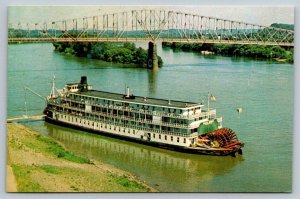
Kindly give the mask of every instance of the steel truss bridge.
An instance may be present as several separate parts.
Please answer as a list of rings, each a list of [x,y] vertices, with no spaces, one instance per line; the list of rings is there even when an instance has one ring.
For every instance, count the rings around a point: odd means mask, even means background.
[[[250,44],[267,45],[294,46],[294,31],[258,25],[254,24],[198,15],[164,10],[133,10],[130,11],[72,19],[56,21],[50,21],[39,23],[9,23],[8,32],[8,42],[104,42],[182,42],[231,44]]]

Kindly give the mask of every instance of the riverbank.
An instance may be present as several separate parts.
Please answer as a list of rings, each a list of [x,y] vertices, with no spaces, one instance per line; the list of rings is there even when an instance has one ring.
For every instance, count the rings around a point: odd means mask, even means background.
[[[7,183],[6,187],[8,192],[92,192],[155,192],[157,191],[139,180],[136,176],[107,164],[97,161],[78,156],[68,151],[60,144],[53,139],[49,137],[44,136],[37,132],[21,124],[15,123],[7,123],[7,145],[8,149],[7,154]]]
[[[197,43],[189,43],[163,42],[162,44],[163,48],[170,48],[174,50],[178,50],[187,51],[204,54],[205,55],[209,55],[213,54],[227,56],[244,57],[264,59],[271,60],[275,62],[286,63],[294,63],[294,51],[293,47],[286,47],[286,48],[279,46],[274,46],[252,45],[228,44],[219,44]]]

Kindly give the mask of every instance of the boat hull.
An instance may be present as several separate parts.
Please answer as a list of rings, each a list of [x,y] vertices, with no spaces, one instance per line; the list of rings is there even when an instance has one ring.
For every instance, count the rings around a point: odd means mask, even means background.
[[[242,146],[231,149],[210,148],[190,147],[185,147],[179,146],[163,143],[156,142],[140,139],[135,138],[117,134],[113,134],[108,132],[92,129],[62,121],[51,118],[47,116],[45,116],[45,121],[54,124],[75,129],[78,130],[83,130],[91,133],[98,134],[106,136],[120,139],[133,142],[157,147],[175,151],[187,153],[206,155],[221,156],[227,156],[229,155],[235,157],[237,153],[238,154],[242,154],[242,149],[241,151]]]

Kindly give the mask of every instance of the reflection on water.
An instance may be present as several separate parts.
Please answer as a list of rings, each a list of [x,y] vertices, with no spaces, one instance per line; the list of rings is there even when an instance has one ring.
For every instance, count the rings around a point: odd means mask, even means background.
[[[239,158],[225,157],[202,156],[171,151],[167,150],[121,140],[93,134],[86,133],[81,131],[73,130],[46,123],[45,124],[49,135],[60,142],[69,150],[96,160],[103,161],[134,173],[140,178],[147,181],[151,186],[158,186],[156,188],[166,191],[205,191],[205,184],[209,184],[210,180],[216,176],[224,174],[228,172],[237,164],[242,160],[241,155]],[[200,190],[199,189],[199,181],[203,181],[203,183]]]
[[[148,89],[149,91],[148,96],[151,96],[152,94],[155,95],[156,93],[157,87],[157,83],[158,71],[148,70]]]

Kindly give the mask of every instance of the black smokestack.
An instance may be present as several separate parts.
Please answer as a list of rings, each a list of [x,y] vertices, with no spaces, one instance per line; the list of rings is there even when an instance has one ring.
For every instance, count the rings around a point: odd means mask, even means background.
[[[81,78],[79,86],[79,90],[82,92],[83,92],[88,90],[87,77],[85,76],[81,76]]]
[[[85,76],[81,76],[81,79],[80,84],[87,84],[87,77]]]

